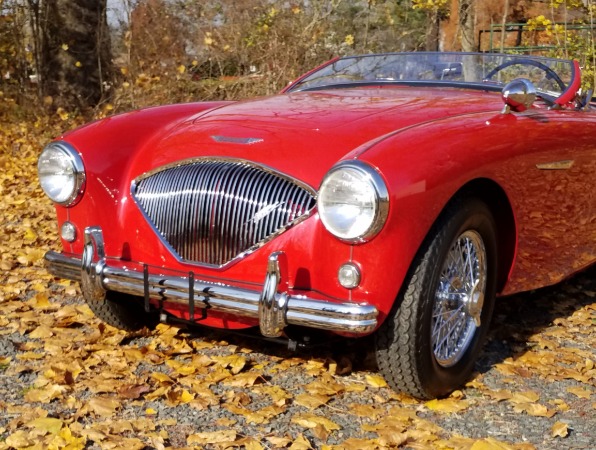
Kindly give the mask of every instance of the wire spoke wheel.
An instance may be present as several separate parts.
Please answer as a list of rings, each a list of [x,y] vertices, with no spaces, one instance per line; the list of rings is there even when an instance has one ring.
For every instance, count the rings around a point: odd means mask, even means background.
[[[480,314],[486,286],[486,252],[482,238],[477,232],[468,230],[457,238],[450,249],[440,275],[439,285],[436,292],[432,316],[432,346],[434,355],[439,365],[443,367],[449,367],[457,363],[465,353],[472,341],[477,328],[480,324]]]
[[[413,396],[426,399],[444,396],[463,385],[472,373],[486,337],[492,314],[497,286],[498,264],[497,230],[492,212],[484,202],[475,198],[460,198],[448,205],[432,227],[414,260],[390,314],[377,332],[375,346],[378,366],[390,385]]]

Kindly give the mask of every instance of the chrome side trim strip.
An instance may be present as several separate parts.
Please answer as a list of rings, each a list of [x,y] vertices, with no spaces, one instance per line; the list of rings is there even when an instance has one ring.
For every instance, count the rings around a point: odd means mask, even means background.
[[[263,142],[265,140],[261,138],[247,137],[237,137],[218,135],[213,135],[209,137],[211,137],[215,142],[222,143],[242,144],[246,145],[250,145]]]
[[[376,328],[378,311],[374,306],[367,304],[339,303],[303,296],[293,296],[286,292],[277,291],[285,287],[283,282],[279,282],[270,274],[284,268],[283,264],[275,263],[281,253],[276,253],[271,256],[268,266],[267,277],[272,279],[262,292],[216,283],[194,280],[194,308],[202,308],[248,318],[258,319],[262,333],[267,336],[279,336],[286,325],[295,325],[340,332],[360,334],[370,333]],[[45,254],[45,258],[49,272],[58,277],[79,281],[87,276],[82,273],[93,273],[95,277],[92,289],[84,289],[85,298],[104,299],[106,291],[114,291],[140,297],[145,296],[145,277],[143,272],[109,266],[104,258],[97,258],[101,251],[94,246],[94,255],[87,254],[84,258],[85,262],[78,258],[51,251]],[[147,277],[147,289],[151,298],[189,306],[189,277],[164,275],[149,273]],[[279,280],[283,280],[285,275],[280,275]]]
[[[536,164],[536,167],[541,170],[567,170],[573,167],[575,160],[565,160],[561,161],[551,162],[546,163],[542,163]]]

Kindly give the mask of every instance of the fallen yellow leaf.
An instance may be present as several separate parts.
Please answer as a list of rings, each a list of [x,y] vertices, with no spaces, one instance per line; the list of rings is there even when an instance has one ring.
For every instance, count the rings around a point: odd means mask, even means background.
[[[545,406],[541,404],[537,403],[519,403],[514,405],[514,411],[518,413],[524,412],[531,416],[540,417],[545,417],[549,418],[555,415],[557,411],[550,410]]]
[[[381,375],[375,374],[366,374],[365,376],[366,382],[367,380],[368,385],[374,388],[382,388],[387,387],[387,384],[385,380]]]
[[[167,375],[163,373],[159,372],[155,372],[151,374],[151,378],[152,378],[158,381],[163,384],[170,385],[174,384],[174,381]]]
[[[237,434],[234,430],[219,430],[221,431],[207,432],[203,432],[190,435],[187,439],[187,445],[201,445],[222,443],[229,442],[235,442]]]
[[[122,404],[116,399],[108,397],[96,397],[91,399],[88,403],[89,408],[96,414],[103,417],[112,417]]]
[[[563,438],[568,436],[569,432],[568,424],[561,422],[558,421],[552,426],[551,431],[551,436],[554,437],[561,437]]]
[[[234,354],[226,356],[217,356],[212,358],[216,363],[224,368],[230,368],[233,374],[238,374],[245,366],[247,362],[246,357],[239,355]]]
[[[264,450],[264,447],[256,440],[251,438],[247,438],[247,441],[245,438],[245,442],[242,443],[244,449],[247,450]]]
[[[52,337],[54,334],[51,329],[51,328],[45,325],[41,325],[38,327],[30,333],[29,332],[29,337],[36,339],[46,339]]]
[[[62,397],[63,393],[66,391],[66,387],[60,385],[52,384],[54,385],[49,385],[43,388],[29,390],[25,395],[25,400],[28,402],[34,402],[49,403],[53,400]]]
[[[181,404],[185,404],[191,402],[195,396],[184,389],[184,390],[177,389],[167,392],[166,397],[166,401],[169,406],[177,406]]]
[[[17,359],[22,360],[37,360],[42,359],[46,356],[44,354],[32,352],[26,352],[17,355]]]
[[[313,414],[299,414],[292,418],[291,422],[302,426],[306,428],[314,428],[318,426],[318,425],[322,425],[327,431],[340,430],[341,428],[338,424],[324,417]]]
[[[278,447],[285,448],[293,441],[290,439],[285,437],[279,438],[281,437],[269,436],[265,438],[267,439],[266,440],[271,443],[273,447]]]
[[[18,430],[6,438],[6,444],[10,447],[17,448],[15,449],[20,449],[32,446],[36,442],[29,437],[27,432],[23,430]]]
[[[540,395],[533,391],[527,391],[523,392],[515,392],[509,400],[510,402],[515,403],[532,403],[536,402],[540,399]]]
[[[327,403],[330,399],[330,397],[325,395],[319,394],[313,394],[303,393],[296,396],[294,400],[294,403],[311,409],[315,409]]]
[[[487,438],[474,442],[470,449],[471,450],[514,450],[515,447],[505,443],[496,440],[492,438]]]
[[[62,420],[54,418],[45,417],[36,419],[26,424],[28,427],[33,428],[46,434],[58,434],[62,428],[64,424]]]
[[[8,357],[0,356],[0,366],[5,366],[9,365],[12,360],[12,357],[8,356],[6,356]]]
[[[253,372],[247,372],[243,373],[240,373],[224,381],[223,383],[225,386],[238,387],[244,387],[253,386],[256,382],[261,376],[261,374]]]
[[[312,447],[309,442],[301,433],[294,441],[290,447],[290,450],[308,450],[312,449]]]
[[[460,400],[453,398],[449,398],[445,399],[436,399],[426,402],[425,405],[427,408],[433,411],[443,413],[453,413],[462,411],[468,408],[470,404],[465,400]]]
[[[514,394],[510,391],[506,390],[499,390],[497,391],[490,391],[486,392],[486,394],[495,400],[499,401],[508,400],[512,398]]]
[[[592,395],[592,391],[579,387],[569,387],[568,389],[567,387],[567,392],[571,393],[580,398],[587,399],[589,399]]]

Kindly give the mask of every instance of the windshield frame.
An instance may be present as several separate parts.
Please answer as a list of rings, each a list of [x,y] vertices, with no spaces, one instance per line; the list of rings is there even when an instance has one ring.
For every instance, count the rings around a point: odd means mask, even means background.
[[[385,53],[354,55],[333,59],[310,71],[287,86],[281,93],[289,93],[333,89],[345,89],[363,87],[415,86],[422,87],[446,87],[501,92],[506,83],[495,82],[484,78],[473,81],[467,81],[444,79],[367,79],[325,83],[316,83],[317,74],[327,74],[323,77],[329,78],[332,74],[329,69],[336,65],[353,61],[357,63],[371,59],[389,58],[395,57],[394,63],[402,59],[404,63],[409,61],[429,64],[431,60],[440,65],[442,59],[447,60],[448,64],[462,64],[467,57],[470,61],[478,59],[488,62],[491,60],[507,62],[520,60],[509,64],[509,66],[528,66],[528,70],[538,67],[545,66],[558,76],[554,69],[559,65],[563,67],[567,65],[568,75],[564,78],[569,80],[563,89],[559,92],[537,88],[538,95],[553,104],[564,105],[573,101],[581,84],[581,78],[579,65],[577,61],[526,55],[491,53],[457,52],[400,52],[395,53]],[[304,84],[315,81],[310,87]],[[341,77],[342,70],[335,72]],[[536,64],[527,64],[528,59]],[[547,79],[552,79],[545,70]],[[486,68],[480,65],[484,72]]]

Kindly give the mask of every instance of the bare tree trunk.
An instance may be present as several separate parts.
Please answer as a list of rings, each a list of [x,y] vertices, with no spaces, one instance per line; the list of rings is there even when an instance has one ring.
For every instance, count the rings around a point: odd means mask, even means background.
[[[41,44],[42,34],[40,28],[40,7],[39,0],[27,0],[30,24],[31,24],[31,28],[33,43],[34,62],[35,72],[37,79],[36,88],[37,86],[37,95],[40,99],[43,94],[40,81],[41,65]]]
[[[105,98],[112,67],[109,33],[106,17],[106,0],[45,0],[42,4],[42,24],[41,78],[43,95],[52,97],[54,106],[66,108],[78,108],[83,111],[96,106]]]
[[[501,27],[500,46],[500,51],[502,52],[504,51],[506,34],[506,26],[509,9],[509,0],[505,0],[504,5],[504,9],[502,19]]]
[[[474,15],[474,0],[459,0],[459,24],[461,40],[462,51],[469,52],[476,51],[475,38]]]
[[[432,10],[427,13],[428,27],[426,35],[426,51],[439,51],[440,31],[440,13],[435,9]]]

